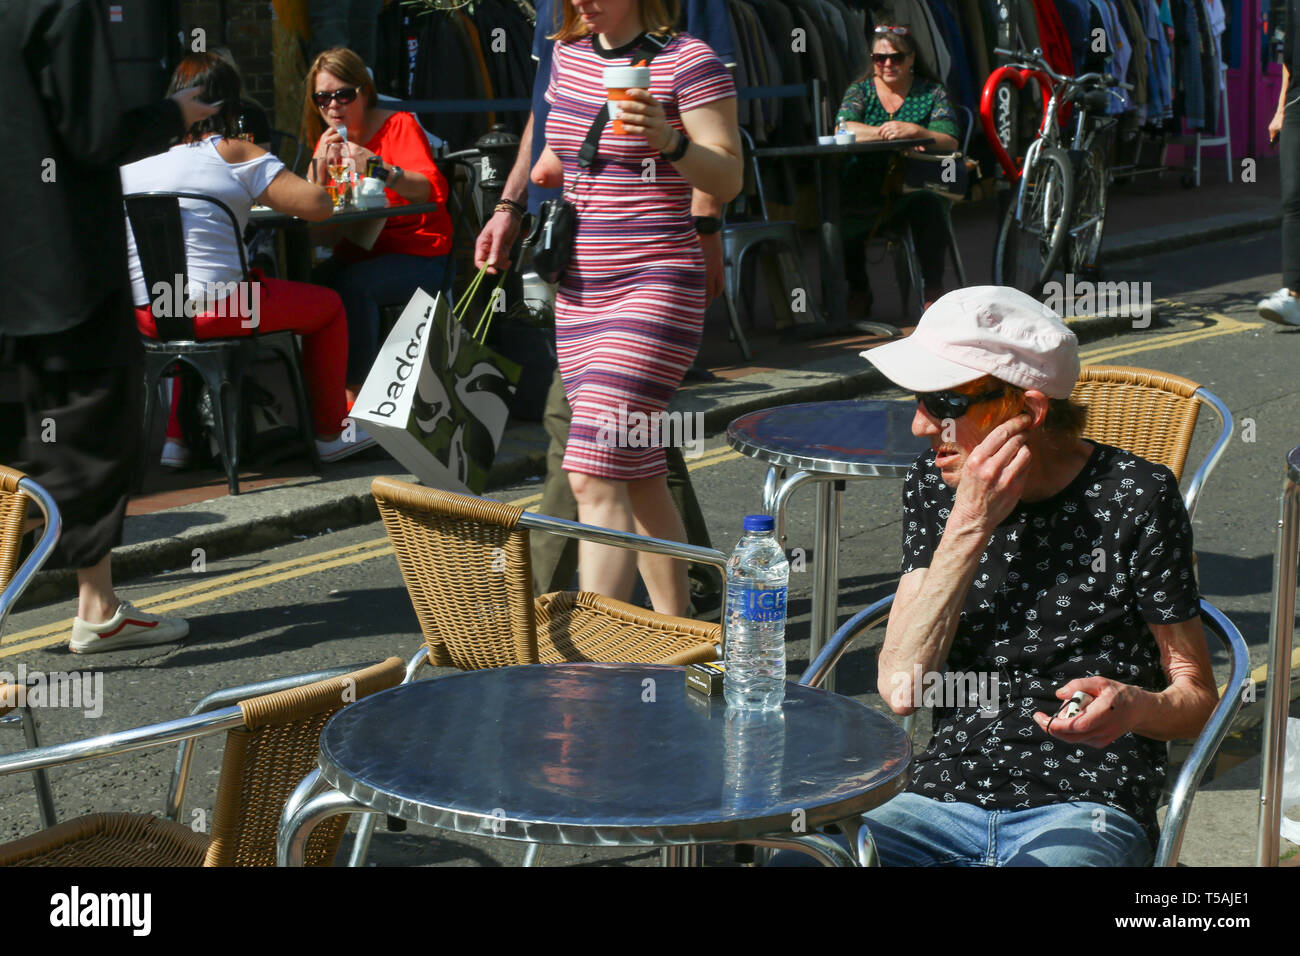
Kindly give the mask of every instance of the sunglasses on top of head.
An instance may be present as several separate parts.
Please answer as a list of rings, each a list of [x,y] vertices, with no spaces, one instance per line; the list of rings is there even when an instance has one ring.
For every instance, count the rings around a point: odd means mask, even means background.
[[[333,101],[341,105],[347,105],[351,103],[357,98],[359,91],[358,87],[348,87],[329,91],[320,91],[312,94],[312,100],[318,108],[324,109]]]
[[[915,394],[916,399],[935,419],[956,419],[962,417],[973,405],[993,400],[1003,396],[1004,389],[996,388],[976,395],[968,395],[949,390]]]
[[[873,53],[871,56],[874,63],[881,66],[887,62],[900,65],[906,61],[908,54],[904,52],[891,52],[889,53]]]

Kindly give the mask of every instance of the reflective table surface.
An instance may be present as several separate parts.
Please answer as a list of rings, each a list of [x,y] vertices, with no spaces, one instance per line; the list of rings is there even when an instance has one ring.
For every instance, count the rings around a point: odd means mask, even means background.
[[[872,400],[866,401],[846,400],[789,405],[762,410],[739,417],[728,424],[727,441],[737,451],[781,468],[793,468],[820,474],[859,477],[904,477],[915,458],[930,447],[929,439],[913,437],[910,427],[916,412],[916,402]]]
[[[817,826],[853,817],[893,797],[905,785],[912,745],[899,726],[885,716],[852,699],[789,682],[782,711],[730,713],[721,698],[708,699],[686,690],[683,668],[646,665],[560,664],[505,667],[419,681],[366,697],[332,717],[321,735],[320,777],[345,796],[384,813],[458,832],[548,843],[634,846],[720,842],[812,831]]]

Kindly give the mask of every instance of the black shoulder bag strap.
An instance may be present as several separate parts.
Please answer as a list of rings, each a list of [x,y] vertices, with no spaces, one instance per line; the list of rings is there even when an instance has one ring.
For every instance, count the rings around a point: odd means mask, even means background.
[[[579,152],[577,161],[580,168],[586,171],[592,165],[597,153],[598,142],[605,126],[609,120],[609,110],[607,101],[597,113]],[[646,33],[639,48],[639,65],[649,65],[653,58],[670,42],[671,37]]]

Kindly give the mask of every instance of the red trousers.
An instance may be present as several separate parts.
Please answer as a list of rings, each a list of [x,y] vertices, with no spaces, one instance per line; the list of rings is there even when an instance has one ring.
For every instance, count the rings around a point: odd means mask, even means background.
[[[302,336],[304,373],[317,436],[333,436],[339,433],[346,413],[345,380],[347,357],[348,331],[345,311],[339,295],[330,289],[305,283],[255,276],[258,293],[257,330],[261,332],[292,331]],[[226,338],[248,335],[252,330],[244,327],[241,316],[203,314],[194,319],[197,339]],[[148,338],[158,338],[151,307],[135,308],[138,329]],[[175,420],[176,399],[168,433],[172,437],[179,435]]]

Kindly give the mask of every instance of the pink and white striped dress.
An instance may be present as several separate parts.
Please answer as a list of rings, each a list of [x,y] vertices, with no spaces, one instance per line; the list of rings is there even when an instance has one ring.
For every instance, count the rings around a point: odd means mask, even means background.
[[[699,348],[705,307],[705,270],[691,211],[691,186],[640,135],[614,135],[612,122],[602,132],[595,161],[579,180],[578,152],[597,113],[607,99],[601,76],[606,67],[638,63],[642,37],[612,51],[594,47],[591,36],[556,44],[546,100],[552,105],[545,130],[548,144],[562,160],[566,193],[576,203],[579,221],[573,257],[559,287],[556,304],[557,350],[560,370],[573,414],[563,469],[621,482],[665,475],[664,447],[640,439],[646,432],[623,435],[617,425],[664,412]],[[652,59],[650,92],[664,107],[669,124],[684,131],[679,114],[737,94],[730,75],[708,45],[687,34],[678,34]]]

